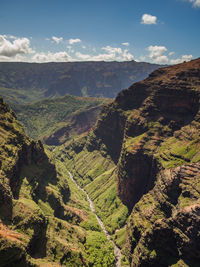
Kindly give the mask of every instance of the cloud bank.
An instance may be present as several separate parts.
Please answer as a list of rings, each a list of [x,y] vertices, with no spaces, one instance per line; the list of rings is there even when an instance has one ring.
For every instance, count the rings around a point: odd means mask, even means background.
[[[20,38],[15,36],[9,35],[0,35],[0,61],[12,61],[35,62],[41,63],[44,62],[57,62],[80,61],[129,61],[134,60],[134,56],[129,50],[130,43],[126,42],[121,43],[119,47],[109,45],[101,47],[93,47],[90,45],[81,44],[80,46],[74,46],[74,44],[83,42],[79,38],[71,39],[64,41],[63,37],[59,37],[53,36],[48,40],[53,42],[58,51],[53,52],[51,51],[37,51],[37,49],[31,48],[31,38],[22,37]],[[194,57],[190,54],[187,54],[176,57],[175,52],[171,52],[163,45],[149,45],[146,49],[146,53],[143,55],[137,57],[143,61],[145,60],[153,63],[164,64],[175,64],[190,60]],[[65,49],[63,51],[63,43],[62,45],[62,49],[60,52],[58,49],[61,42],[67,44]]]
[[[72,60],[70,56],[69,56],[67,52],[62,52],[52,53],[48,51],[47,53],[43,52],[39,53],[37,53],[32,57],[32,61],[35,62],[39,63],[50,62],[67,62]]]
[[[85,54],[79,53],[81,52],[76,52],[75,55],[76,56],[78,60],[83,61],[129,61],[134,59],[133,55],[127,50],[129,49],[124,49],[124,50],[120,48],[108,46],[107,46],[100,48],[107,53],[100,53],[96,55]]]

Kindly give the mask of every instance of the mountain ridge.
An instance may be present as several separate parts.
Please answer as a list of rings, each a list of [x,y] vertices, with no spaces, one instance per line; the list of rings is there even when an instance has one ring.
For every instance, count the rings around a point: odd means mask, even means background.
[[[125,62],[76,62],[54,63],[40,63],[0,62],[0,92],[8,103],[16,101],[19,103],[36,101],[46,97],[62,96],[66,94],[70,94],[78,96],[107,97],[114,98],[120,90],[129,86],[135,81],[143,79],[152,71],[161,66],[161,65],[146,63],[131,61]]]

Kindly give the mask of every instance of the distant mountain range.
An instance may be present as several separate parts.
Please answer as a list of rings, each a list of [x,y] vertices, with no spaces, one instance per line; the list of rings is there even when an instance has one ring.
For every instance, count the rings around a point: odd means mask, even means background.
[[[162,66],[159,65],[141,62],[130,61],[128,62],[78,62],[56,63],[31,63],[9,62],[0,62],[0,96],[1,94],[8,103],[21,103],[37,101],[45,97],[63,96],[69,94],[78,96],[101,97],[105,97],[114,98],[123,89],[127,88],[132,84],[147,77],[152,71]]]

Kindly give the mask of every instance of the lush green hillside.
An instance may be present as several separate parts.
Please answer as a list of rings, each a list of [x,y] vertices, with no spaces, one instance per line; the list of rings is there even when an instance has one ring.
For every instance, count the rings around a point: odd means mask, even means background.
[[[41,100],[41,98],[48,97],[63,96],[67,94],[88,97],[115,97],[120,90],[129,86],[134,82],[143,79],[148,76],[148,74],[159,67],[159,65],[154,64],[131,61],[129,62],[79,62],[57,63],[45,63],[41,64],[33,63],[18,63],[0,62],[0,95],[2,95],[8,103],[18,103],[22,104],[26,102],[31,102]]]
[[[26,137],[21,126],[12,110],[0,99],[0,211],[0,267],[9,267],[16,266],[20,267],[71,266],[99,266],[103,264],[105,266],[114,266],[115,258],[113,252],[113,246],[107,239],[100,227],[95,216],[91,211],[85,194],[74,185],[70,179],[65,164],[58,160],[53,160],[50,151],[45,152],[41,142],[35,142],[31,139]]]
[[[129,89],[122,91],[117,97],[114,102],[104,107],[96,126],[88,136],[62,146],[61,158],[74,173],[78,183],[85,187],[96,205],[96,209],[106,226],[122,249],[123,253],[127,256],[130,266],[136,267],[151,266],[198,266],[200,259],[199,249],[200,193],[199,189],[200,179],[200,83],[200,59],[189,62],[161,69],[154,72],[145,80],[132,85]]]
[[[81,134],[85,133],[91,129],[95,124],[100,111],[104,103],[110,102],[111,100],[99,98],[88,98],[78,97],[68,95],[58,98],[46,99],[30,104],[23,105],[15,104],[11,105],[13,109],[16,113],[18,119],[24,126],[26,134],[32,138],[44,140],[47,144],[52,145],[57,145],[63,143],[69,139]]]

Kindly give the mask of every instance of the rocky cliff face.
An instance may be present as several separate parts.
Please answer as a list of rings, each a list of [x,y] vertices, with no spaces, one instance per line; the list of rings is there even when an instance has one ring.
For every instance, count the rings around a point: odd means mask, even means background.
[[[129,257],[130,255],[131,266],[173,266],[177,263],[177,266],[198,266],[199,260],[199,223],[200,219],[199,192],[198,190],[200,181],[199,170],[199,163],[186,164],[165,170],[159,172],[155,187],[136,204],[132,212],[132,216],[128,225]]]
[[[199,103],[200,95],[200,59],[156,70],[146,80],[134,84],[129,89],[121,91],[113,103],[104,108],[99,121],[89,139],[89,149],[92,150],[98,147],[107,151],[118,165],[117,183],[118,194],[122,201],[128,206],[131,216],[128,224],[127,249],[131,266],[175,266],[198,266],[199,258],[199,222],[200,218],[199,207],[200,192],[198,188],[200,180],[199,172],[200,150],[200,107]]]

